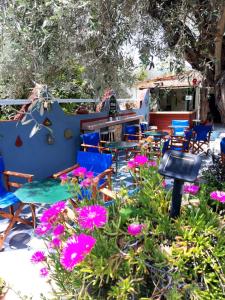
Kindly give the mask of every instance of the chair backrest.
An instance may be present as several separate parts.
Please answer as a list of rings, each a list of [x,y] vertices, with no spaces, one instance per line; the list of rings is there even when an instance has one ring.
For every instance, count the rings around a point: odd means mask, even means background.
[[[80,166],[84,167],[89,171],[91,171],[95,173],[100,173],[111,167],[112,163],[112,155],[103,153],[102,154],[98,153],[88,152],[78,151],[77,154],[77,162]]]
[[[187,127],[189,127],[189,121],[187,120],[172,120],[172,124],[170,125],[175,126],[180,126],[173,129],[173,135],[182,136],[184,135],[184,132]]]
[[[6,191],[5,187],[4,186],[3,173],[2,173],[4,170],[4,163],[3,158],[4,157],[0,156],[0,195],[4,194]]]
[[[143,132],[148,130],[148,123],[146,122],[141,122],[140,125],[141,130],[142,134]]]
[[[197,141],[209,141],[211,130],[212,132],[212,125],[203,125],[202,124],[195,126],[193,129],[193,130],[196,134],[195,139]]]
[[[169,149],[170,139],[170,137],[168,140],[164,141],[162,149],[162,154],[163,156],[165,152]]]
[[[223,137],[220,142],[220,147],[222,155],[223,154],[225,154],[225,137]]]
[[[92,132],[90,133],[86,133],[81,135],[81,136],[83,143],[84,144],[96,146],[99,146],[100,141],[100,137],[99,132]],[[99,150],[96,148],[88,147],[87,150],[89,152],[94,152],[99,153]]]
[[[136,140],[139,138],[137,137],[132,135],[134,135],[138,134],[139,129],[138,126],[134,125],[125,125],[124,132],[126,134],[132,134],[127,136],[127,140]]]

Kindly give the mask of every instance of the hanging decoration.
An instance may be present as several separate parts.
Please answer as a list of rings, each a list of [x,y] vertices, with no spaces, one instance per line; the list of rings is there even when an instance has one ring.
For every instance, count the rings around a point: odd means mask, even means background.
[[[52,123],[50,119],[46,118],[43,122],[42,124],[45,126],[49,126],[48,127],[52,125]]]
[[[73,136],[73,131],[72,130],[67,128],[67,129],[64,130],[64,135],[65,139],[71,139]]]
[[[48,133],[46,136],[47,144],[49,145],[53,145],[55,143],[55,139],[51,133]]]
[[[18,135],[15,142],[15,146],[17,147],[21,147],[23,144],[23,143],[19,135]]]

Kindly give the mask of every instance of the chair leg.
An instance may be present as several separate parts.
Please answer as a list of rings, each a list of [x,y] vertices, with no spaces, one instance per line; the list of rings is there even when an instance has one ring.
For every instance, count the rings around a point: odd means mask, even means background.
[[[14,215],[11,215],[11,220],[8,226],[1,236],[0,237],[0,251],[2,251],[3,246],[4,242],[10,231],[13,227],[14,225],[18,220],[19,214],[20,214],[22,210],[25,205],[24,203],[20,203],[20,204]]]
[[[32,219],[33,227],[35,230],[36,226],[36,218],[35,209],[35,205],[34,204],[30,204],[31,214],[32,212]]]

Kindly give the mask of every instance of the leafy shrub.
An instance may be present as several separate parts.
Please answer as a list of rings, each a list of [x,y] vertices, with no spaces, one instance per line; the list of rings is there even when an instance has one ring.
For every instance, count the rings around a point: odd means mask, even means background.
[[[72,212],[68,205],[59,210],[56,218],[49,218],[49,211],[45,212],[41,219],[42,224],[36,232],[43,226],[48,227],[46,232],[43,236],[48,246],[47,257],[44,253],[34,254],[31,260],[42,261],[45,265],[46,271],[42,275],[48,275],[56,283],[58,290],[57,295],[64,295],[68,299],[117,299],[121,300],[140,299],[224,299],[224,256],[225,244],[223,218],[207,205],[207,192],[204,187],[195,195],[187,194],[188,204],[182,207],[181,216],[175,220],[171,220],[168,215],[171,194],[163,188],[162,179],[158,173],[155,164],[140,156],[129,165],[140,190],[130,198],[124,188],[112,206],[105,208],[99,199],[97,206],[93,199],[79,203],[80,208]],[[77,262],[65,268],[65,253],[73,242],[70,237],[75,235],[78,242],[81,234],[85,234],[93,239],[91,244],[87,242],[85,251],[80,255],[79,251],[71,251],[68,260],[81,258]],[[60,229],[60,225],[64,227],[60,235],[56,236],[56,231]],[[192,205],[192,199],[197,200],[198,206]],[[55,237],[59,238],[56,244],[52,246]],[[98,209],[103,212],[98,215]],[[107,213],[107,223],[104,217]],[[75,190],[79,191],[76,183]],[[97,210],[93,210],[94,205]]]

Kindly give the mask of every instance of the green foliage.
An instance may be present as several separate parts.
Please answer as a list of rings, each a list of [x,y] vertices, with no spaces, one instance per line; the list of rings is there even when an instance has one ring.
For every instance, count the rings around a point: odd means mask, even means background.
[[[7,289],[7,285],[5,281],[1,276],[0,278],[0,296],[4,293],[5,293]]]

